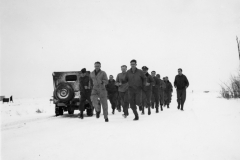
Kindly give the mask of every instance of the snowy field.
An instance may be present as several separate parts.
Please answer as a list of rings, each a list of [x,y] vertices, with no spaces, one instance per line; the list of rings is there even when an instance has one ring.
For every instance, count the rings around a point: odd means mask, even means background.
[[[145,159],[150,160],[156,159],[159,160],[178,160],[182,159],[187,160],[240,160],[240,100],[227,100],[219,98],[217,93],[188,93],[184,112],[177,110],[176,96],[174,92],[172,103],[169,110],[165,107],[163,112],[156,114],[154,109],[151,116],[147,115],[140,115],[140,121],[133,121],[134,117],[131,110],[128,118],[124,119],[121,112],[116,112],[114,116],[111,113],[111,107],[109,107],[109,123],[104,122],[103,115],[98,119],[94,117],[86,117],[82,120],[76,117],[80,111],[75,111],[75,115],[68,115],[66,111],[63,116],[54,117],[54,105],[49,103],[49,98],[23,99],[14,99],[14,104],[1,104],[1,136],[2,140],[1,144],[2,160],[35,160],[39,159],[48,160],[64,160],[68,159],[99,160],[129,160]],[[42,113],[37,113],[38,108]]]

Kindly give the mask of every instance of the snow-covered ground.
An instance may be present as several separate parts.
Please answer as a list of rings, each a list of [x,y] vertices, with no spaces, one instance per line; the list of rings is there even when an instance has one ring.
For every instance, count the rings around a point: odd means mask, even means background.
[[[163,160],[168,159],[200,160],[213,159],[219,160],[223,159],[230,160],[235,160],[240,159],[240,100],[226,100],[218,97],[218,93],[207,93],[200,92],[196,93],[188,93],[184,112],[177,110],[176,95],[174,94],[170,109],[164,108],[164,111],[157,114],[153,109],[151,115],[140,115],[140,121],[133,121],[134,117],[131,110],[128,118],[124,119],[119,111],[114,115],[111,114],[111,107],[109,107],[109,123],[104,122],[103,115],[98,119],[94,117],[86,117],[82,120],[77,117],[78,111],[73,115],[64,114],[64,116],[54,117],[54,105],[49,103],[49,98],[37,99],[14,99],[14,103],[1,105],[1,133],[2,143],[1,151],[3,160],[17,160],[21,159],[28,160],[43,159],[45,160],[88,159],[92,160],[97,159],[111,160],[122,159],[146,159],[150,160],[155,159],[159,159]],[[44,113],[36,113],[38,109]]]

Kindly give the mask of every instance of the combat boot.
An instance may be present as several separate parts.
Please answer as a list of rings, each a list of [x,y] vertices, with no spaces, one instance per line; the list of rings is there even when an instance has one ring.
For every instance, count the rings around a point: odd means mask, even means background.
[[[100,111],[96,111],[96,118],[99,118],[100,116]]]
[[[151,102],[151,108],[154,109],[154,102]]]
[[[156,113],[159,113],[158,106],[156,109]]]
[[[135,110],[133,110],[133,112],[135,116],[134,120],[133,118],[134,121],[139,120],[138,112]]]
[[[136,117],[132,120],[136,121],[139,120],[138,114],[137,116],[134,116]]]
[[[84,118],[82,110],[79,116],[80,119],[83,119]]]
[[[128,115],[123,114],[122,116],[125,118],[127,118]]]
[[[146,114],[145,113],[144,110],[144,106],[142,109],[142,115]]]
[[[178,103],[177,109],[180,109],[180,104]]]
[[[163,108],[161,104],[161,111],[163,111]]]
[[[112,112],[113,115],[115,113],[115,109],[113,109]]]
[[[181,104],[181,111],[185,111],[183,109],[184,104]]]
[[[151,115],[151,110],[149,106],[148,109],[148,115]]]

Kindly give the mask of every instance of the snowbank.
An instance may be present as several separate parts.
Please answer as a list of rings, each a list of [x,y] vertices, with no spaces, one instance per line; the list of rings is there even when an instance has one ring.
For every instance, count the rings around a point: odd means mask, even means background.
[[[1,115],[2,125],[13,124],[11,123],[16,123],[26,120],[31,120],[48,117],[54,115],[54,104],[51,102],[50,104],[50,98],[33,98],[29,99],[25,98],[26,99],[21,98],[23,99],[14,99],[14,103],[8,103],[0,104],[1,110]],[[39,111],[41,112],[36,112]]]

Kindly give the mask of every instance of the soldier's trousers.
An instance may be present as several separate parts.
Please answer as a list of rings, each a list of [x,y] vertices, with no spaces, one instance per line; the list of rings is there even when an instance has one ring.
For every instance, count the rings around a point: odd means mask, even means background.
[[[129,100],[128,95],[128,91],[124,91],[126,92],[119,92],[119,96],[121,100],[121,104],[123,108],[124,115],[129,115],[128,111],[129,105],[129,103],[128,98]]]
[[[158,108],[159,106],[159,100],[160,96],[159,95],[159,91],[157,90],[153,90],[152,93],[151,99],[151,103],[154,105],[155,102],[155,108]]]
[[[98,98],[99,98],[102,105],[104,117],[105,119],[108,118],[108,108],[107,97],[107,93],[106,89],[92,89],[91,98],[93,105],[94,106],[96,111],[99,112],[101,111],[101,106],[99,104]]]
[[[151,103],[150,105],[151,102],[152,90],[148,90],[146,91],[142,91],[142,100],[143,110],[145,106],[148,108],[150,108]]]
[[[164,102],[164,91],[162,90],[159,91],[159,98],[161,107],[162,106]]]
[[[186,89],[179,89],[181,90],[177,89],[177,101],[179,106],[181,103],[182,108],[184,104],[186,99]]]
[[[140,89],[135,89],[129,88],[128,91],[129,100],[131,109],[132,109],[134,114],[136,115],[134,116],[138,116],[137,109],[136,105],[141,106],[142,106],[142,90]]]
[[[79,109],[81,113],[82,112],[85,110],[85,103],[87,99],[90,104],[92,107],[91,97],[90,99],[91,95],[91,90],[86,90],[85,92],[81,92],[80,103]]]
[[[118,98],[118,92],[112,92],[114,93],[109,93],[108,96],[110,102],[113,110],[115,110],[117,106]]]
[[[167,105],[171,103],[172,92],[171,91],[169,92],[164,92],[164,99],[166,105],[167,103]]]
[[[121,107],[122,105],[121,101],[120,92],[118,92],[117,105],[117,109],[121,111]]]

